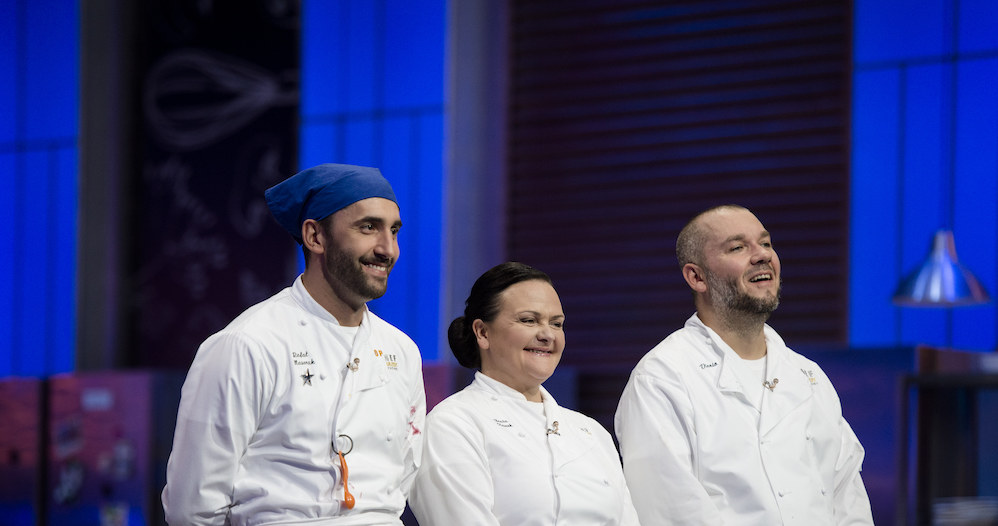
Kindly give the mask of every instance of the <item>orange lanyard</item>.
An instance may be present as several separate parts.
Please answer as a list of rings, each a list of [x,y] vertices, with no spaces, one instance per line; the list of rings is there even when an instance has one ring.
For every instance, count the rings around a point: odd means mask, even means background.
[[[354,496],[349,492],[348,485],[348,478],[349,472],[347,464],[345,460],[345,455],[350,453],[353,448],[353,440],[349,435],[341,434],[336,438],[346,438],[350,442],[348,450],[344,453],[337,445],[335,439],[332,444],[332,448],[338,456],[339,460],[341,474],[344,491],[344,506],[348,509],[353,509],[356,503]]]
[[[340,467],[344,489],[344,504],[347,509],[353,509],[355,505],[355,497],[349,492],[348,485],[348,477],[349,471],[345,459],[344,453],[340,451],[337,451],[340,463]]]

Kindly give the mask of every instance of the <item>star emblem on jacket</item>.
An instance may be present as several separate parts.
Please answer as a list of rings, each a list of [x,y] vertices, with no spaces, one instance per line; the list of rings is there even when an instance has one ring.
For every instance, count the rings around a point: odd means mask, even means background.
[[[311,380],[314,375],[310,373],[309,369],[306,369],[306,373],[301,375],[300,375],[303,380],[303,385],[312,385],[312,384]]]

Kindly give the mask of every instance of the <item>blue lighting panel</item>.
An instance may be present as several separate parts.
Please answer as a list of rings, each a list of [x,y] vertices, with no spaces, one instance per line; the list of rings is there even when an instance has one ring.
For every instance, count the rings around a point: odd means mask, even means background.
[[[50,178],[47,173],[49,161],[47,152],[30,152],[23,155],[23,164],[17,167],[24,170],[17,175],[19,180],[15,187],[15,223],[13,260],[14,270],[13,296],[15,303],[13,340],[14,374],[40,377],[46,374],[47,358],[52,355],[48,333],[50,329],[48,316],[50,315],[48,301],[53,296],[49,290],[51,271],[48,267],[48,261],[55,257],[75,257],[74,253],[62,254],[58,248],[47,243],[48,225],[54,218],[49,217],[50,211],[48,196],[50,189]],[[72,298],[71,291],[66,296]]]
[[[994,87],[998,85],[998,58],[968,61],[961,64],[959,70],[960,90],[957,97],[958,113],[956,136],[956,172],[954,195],[954,230],[960,261],[974,273],[991,295],[993,301],[986,305],[953,309],[952,346],[960,349],[993,350],[996,340],[996,310],[995,303],[998,299],[998,249],[995,242],[998,237],[998,127],[998,99],[994,95]]]
[[[341,162],[352,164],[381,167],[381,160],[377,155],[377,150],[385,147],[377,141],[384,140],[380,135],[380,129],[383,125],[382,121],[366,118],[351,120],[345,123],[342,128],[343,132],[339,138],[343,145]],[[385,173],[387,178],[394,183],[395,179],[393,175]]]
[[[854,77],[854,92],[852,114],[852,158],[850,284],[850,345],[857,347],[879,347],[893,345],[899,316],[890,302],[899,272],[896,263],[898,218],[899,142],[904,135],[896,102],[899,92],[899,74],[896,70],[857,71]]]
[[[876,0],[876,1],[854,1],[854,56],[857,64],[916,59],[929,56],[936,57],[948,51],[950,42],[944,29],[949,26],[945,22],[950,15],[949,0]]]
[[[345,75],[337,79],[337,83],[344,88],[344,94],[340,101],[340,110],[348,113],[367,112],[381,108],[383,101],[382,93],[385,82],[401,80],[386,78],[380,62],[384,49],[383,0],[363,1],[354,0],[343,2],[342,19],[338,25],[343,32],[340,39],[336,42],[336,52],[343,53],[345,58],[341,68]]]
[[[48,280],[48,297],[45,302],[49,305],[48,332],[51,338],[46,373],[55,374],[73,371],[75,367],[76,307],[76,257],[56,257],[51,259],[52,271]],[[48,230],[51,234],[47,236],[61,254],[77,254],[77,242],[78,182],[77,173],[78,149],[66,148],[52,154],[50,172],[54,178],[50,196],[53,212],[49,219]]]
[[[311,116],[319,114],[330,114],[339,110],[338,103],[342,95],[342,83],[339,79],[344,78],[343,51],[337,51],[337,41],[341,39],[346,22],[340,13],[349,3],[345,2],[306,1],[302,3],[301,60],[300,85],[301,99],[300,110],[303,116]],[[307,163],[302,156],[302,169],[318,163]]]
[[[26,139],[33,140],[72,137],[77,136],[78,94],[78,69],[79,13],[77,7],[78,2],[68,2],[59,0],[37,1],[28,2],[26,51],[26,92],[22,95],[30,115],[26,122]]]
[[[0,266],[0,375],[41,376],[73,370],[75,360],[75,294],[77,201],[78,67],[79,12],[77,2],[20,0],[0,5],[0,71],[5,72],[0,83],[0,130],[0,171],[6,191],[0,199],[0,249],[6,254]]]
[[[443,98],[444,79],[446,23],[446,2],[412,2],[408,0],[387,0],[386,11],[392,14],[386,19],[385,70],[399,81],[384,83],[385,97],[385,106],[389,108],[404,107],[438,106]]]
[[[998,185],[998,101],[993,92],[998,80],[998,34],[992,26],[998,14],[998,4],[990,0],[928,0],[920,3],[903,0],[864,0],[854,3],[854,77],[852,187],[853,194],[850,310],[850,344],[857,347],[909,346],[919,344],[992,351],[997,343],[995,291],[998,286]],[[989,305],[957,308],[926,308],[885,306],[882,299],[883,290],[894,286],[926,258],[936,229],[953,229],[961,262],[976,274],[994,298]],[[877,195],[884,195],[884,210],[878,215]],[[890,184],[879,180],[893,169]]]
[[[339,133],[336,125],[331,123],[305,123],[303,118],[303,123],[300,130],[299,147],[299,168],[303,169],[312,166],[323,163],[339,161],[344,156],[337,147]]]
[[[0,378],[14,374],[15,358],[13,354],[14,314],[16,310],[14,294],[14,257],[0,257]],[[14,255],[15,203],[15,196],[13,191],[0,192],[0,253]],[[5,188],[14,189],[15,155],[0,152],[0,183]]]
[[[993,0],[960,0],[959,4],[960,16],[960,53],[994,52],[998,47],[998,31],[995,31],[995,22],[998,18],[998,3]]]
[[[18,55],[17,51],[19,42],[18,21],[18,2],[0,2],[0,72],[4,72],[0,77],[0,114],[5,117],[0,119],[0,152],[10,151],[16,136],[18,108],[17,102],[18,88],[18,83],[22,75],[17,72],[18,64]]]
[[[426,359],[439,360],[438,349],[446,347],[446,339],[440,340],[451,320],[440,318],[442,271],[442,240],[444,229],[444,192],[443,183],[444,171],[442,147],[445,126],[443,113],[431,113],[419,119],[417,124],[419,143],[413,146],[414,165],[419,175],[418,184],[412,191],[420,205],[418,228],[421,232],[414,284],[422,307],[415,310],[415,324],[420,327],[421,348]]]

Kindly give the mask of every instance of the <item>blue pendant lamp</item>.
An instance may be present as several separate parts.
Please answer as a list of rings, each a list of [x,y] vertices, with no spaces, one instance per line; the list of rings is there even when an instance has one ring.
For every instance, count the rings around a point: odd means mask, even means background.
[[[930,252],[922,264],[902,280],[894,293],[893,300],[896,305],[905,306],[946,307],[977,305],[989,302],[989,295],[974,275],[958,261],[953,234],[950,230],[940,230],[935,234]]]

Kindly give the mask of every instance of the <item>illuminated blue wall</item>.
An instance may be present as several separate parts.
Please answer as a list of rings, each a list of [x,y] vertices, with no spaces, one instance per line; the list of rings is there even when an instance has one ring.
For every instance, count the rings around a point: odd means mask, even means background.
[[[387,295],[370,303],[372,310],[410,335],[419,346],[425,359],[436,360],[439,346],[443,210],[443,147],[444,143],[446,0],[347,0],[335,2],[311,1],[303,2],[300,167],[329,162],[377,166],[391,182],[400,203],[403,225],[400,235],[400,259],[391,276]]]
[[[988,0],[855,0],[854,92],[853,97],[850,342],[853,347],[911,346],[919,343],[977,350],[995,349],[996,302],[987,305],[952,309],[899,308],[889,300],[899,280],[925,258],[935,229],[952,228],[960,261],[977,275],[993,298],[998,289],[998,183],[998,30],[998,3]]]
[[[73,370],[75,357],[75,319],[78,99],[78,4],[71,0],[8,0],[0,3],[0,172],[3,190],[0,194],[0,376],[41,376]]]

